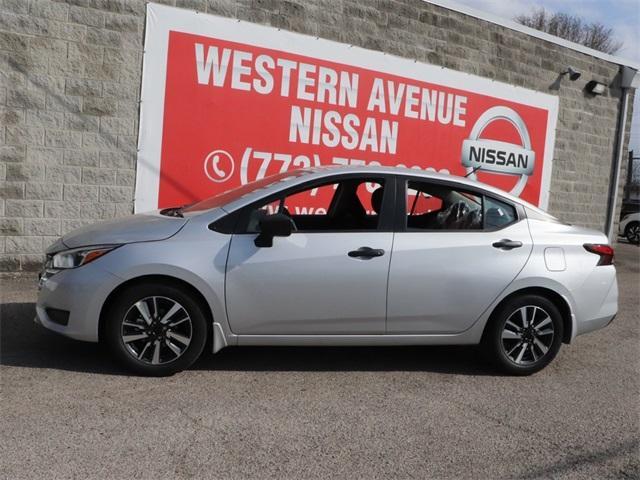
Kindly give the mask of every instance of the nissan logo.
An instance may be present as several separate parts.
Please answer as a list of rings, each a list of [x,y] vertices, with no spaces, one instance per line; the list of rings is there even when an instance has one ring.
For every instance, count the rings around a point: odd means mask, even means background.
[[[531,148],[531,143],[528,131],[524,122],[518,113],[509,107],[497,106],[489,109],[480,116],[472,128],[469,138],[464,140],[462,146],[462,165],[467,167],[467,175],[473,179],[477,179],[474,170],[492,171],[499,174],[516,175],[521,177],[510,193],[515,196],[520,196],[527,182],[529,176],[533,173],[535,161],[535,153]],[[505,120],[510,122],[516,129],[520,137],[522,145],[518,145],[500,141],[479,138],[487,126],[497,120]]]

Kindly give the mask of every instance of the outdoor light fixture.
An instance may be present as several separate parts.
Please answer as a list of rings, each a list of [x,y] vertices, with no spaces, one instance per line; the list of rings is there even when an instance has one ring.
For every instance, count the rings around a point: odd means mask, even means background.
[[[604,93],[606,88],[606,85],[595,80],[592,80],[587,83],[585,87],[585,91],[593,95],[600,95]]]
[[[561,74],[562,76],[567,75],[568,75],[571,81],[575,81],[580,78],[581,74],[582,73],[578,71],[573,68],[573,67],[569,66],[566,71],[562,72]]]

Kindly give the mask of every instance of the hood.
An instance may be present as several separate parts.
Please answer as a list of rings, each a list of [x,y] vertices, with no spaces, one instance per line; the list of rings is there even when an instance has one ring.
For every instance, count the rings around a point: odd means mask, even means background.
[[[85,226],[70,232],[62,237],[62,243],[68,248],[74,248],[93,245],[123,244],[127,243],[162,240],[170,237],[177,233],[188,220],[184,218],[163,216],[157,213],[146,213],[133,215],[115,220],[105,221]]]

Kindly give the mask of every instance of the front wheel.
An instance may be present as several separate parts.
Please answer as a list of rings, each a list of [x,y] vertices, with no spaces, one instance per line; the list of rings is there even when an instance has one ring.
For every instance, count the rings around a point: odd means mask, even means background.
[[[563,336],[563,325],[561,316],[556,306],[547,298],[537,295],[524,295],[509,300],[502,305],[493,315],[483,335],[482,348],[486,356],[502,370],[510,374],[519,375],[528,375],[541,370],[551,362],[559,351]]]
[[[625,231],[625,236],[627,240],[631,243],[636,244],[640,244],[640,222],[631,222],[626,226]]]
[[[157,283],[130,286],[121,293],[108,308],[104,333],[106,342],[113,355],[129,369],[141,375],[154,376],[163,376],[170,375],[188,368],[201,354],[206,343],[207,329],[206,318],[197,302],[186,292],[176,287]]]

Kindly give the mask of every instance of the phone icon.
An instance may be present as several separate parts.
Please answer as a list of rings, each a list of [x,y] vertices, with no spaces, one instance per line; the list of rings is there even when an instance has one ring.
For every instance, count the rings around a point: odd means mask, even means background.
[[[215,173],[218,177],[225,177],[226,175],[225,171],[223,170],[219,167],[220,158],[221,157],[217,154],[212,157],[212,168]]]
[[[235,168],[235,164],[232,156],[227,152],[223,150],[214,150],[205,157],[204,164],[204,171],[207,177],[212,181],[218,183],[228,180],[233,174]]]

